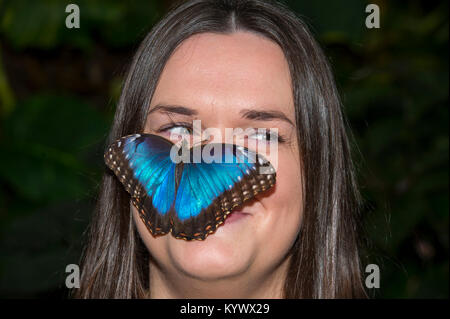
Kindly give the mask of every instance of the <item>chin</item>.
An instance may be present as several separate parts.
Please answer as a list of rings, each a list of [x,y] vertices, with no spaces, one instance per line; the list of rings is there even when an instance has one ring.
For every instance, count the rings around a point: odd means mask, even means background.
[[[249,241],[243,241],[242,236],[233,237],[225,236],[219,232],[208,237],[203,241],[195,241],[187,242],[174,239],[169,241],[168,246],[168,250],[169,258],[177,270],[191,277],[202,280],[218,280],[238,276],[248,270],[254,258],[254,249]]]

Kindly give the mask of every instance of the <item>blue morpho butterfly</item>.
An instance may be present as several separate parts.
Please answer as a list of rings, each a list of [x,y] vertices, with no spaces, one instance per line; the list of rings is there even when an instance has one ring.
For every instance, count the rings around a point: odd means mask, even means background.
[[[203,240],[223,223],[230,212],[257,194],[270,188],[275,184],[276,173],[272,165],[263,156],[244,147],[231,144],[212,143],[199,145],[187,149],[185,143],[181,148],[165,138],[151,134],[135,134],[120,138],[108,148],[105,154],[105,163],[116,175],[130,195],[132,202],[139,212],[141,218],[153,236],[171,233],[175,238],[189,240]],[[183,148],[188,156],[180,160]],[[209,154],[209,160],[204,157]]]

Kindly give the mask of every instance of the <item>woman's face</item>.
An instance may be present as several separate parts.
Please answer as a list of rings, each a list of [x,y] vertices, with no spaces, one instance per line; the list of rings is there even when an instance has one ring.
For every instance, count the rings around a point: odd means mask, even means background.
[[[133,206],[133,213],[140,235],[148,248],[158,269],[167,277],[178,278],[186,277],[209,281],[248,276],[256,281],[267,276],[286,263],[288,252],[295,240],[301,223],[302,194],[300,162],[296,135],[293,97],[289,69],[281,48],[270,40],[248,32],[238,32],[228,35],[205,33],[190,37],[181,44],[170,58],[165,66],[150,105],[150,111],[157,105],[180,106],[184,108],[159,108],[149,114],[145,128],[146,133],[157,134],[169,139],[172,134],[189,132],[182,126],[192,126],[192,120],[200,120],[202,129],[217,128],[225,135],[225,128],[276,128],[282,140],[278,144],[278,153],[266,155],[270,161],[277,164],[277,181],[273,188],[245,204],[238,210],[241,214],[231,214],[228,220],[204,241],[184,241],[168,235],[155,238],[149,233]],[[259,134],[236,140],[236,144],[245,143],[254,137],[260,143],[266,143]],[[182,124],[171,127],[171,122]]]

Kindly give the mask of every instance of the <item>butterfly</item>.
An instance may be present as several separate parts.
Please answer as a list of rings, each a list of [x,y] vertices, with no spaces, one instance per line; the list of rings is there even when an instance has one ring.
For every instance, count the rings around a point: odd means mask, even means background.
[[[171,233],[176,239],[193,240],[203,240],[209,235],[215,232],[233,210],[260,193],[272,187],[276,180],[276,172],[272,165],[261,155],[244,147],[233,144],[212,143],[197,145],[189,149],[184,143],[181,147],[160,136],[151,134],[135,134],[121,137],[111,145],[104,154],[105,163],[114,173],[131,196],[131,200],[147,228],[154,237]]]

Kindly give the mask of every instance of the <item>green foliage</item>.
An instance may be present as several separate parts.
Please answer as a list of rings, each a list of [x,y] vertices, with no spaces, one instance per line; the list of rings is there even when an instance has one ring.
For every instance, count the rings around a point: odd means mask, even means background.
[[[19,49],[34,48],[49,50],[62,45],[69,45],[73,47],[90,50],[99,38],[111,47],[122,47],[134,44],[161,14],[158,1],[134,0],[136,1],[100,0],[93,1],[85,0],[77,1],[80,11],[80,29],[69,29],[65,27],[65,20],[68,13],[64,13],[66,6],[74,2],[67,0],[43,0],[37,1],[15,0],[4,3],[3,14],[0,18],[0,30],[11,45]]]
[[[361,17],[354,16],[357,5],[339,12],[340,20],[333,20],[329,12],[323,16],[329,19],[322,24],[320,18],[314,20],[318,25],[313,28],[324,31],[318,34],[332,62],[343,99],[343,104],[356,141],[355,155],[365,206],[362,213],[368,245],[364,264],[375,263],[380,265],[382,273],[380,290],[374,294],[379,297],[448,297],[448,211],[448,160],[449,148],[448,125],[448,3],[429,8],[421,2],[380,4],[381,29],[364,29],[364,10],[360,10]],[[327,28],[330,24],[346,36],[330,37]],[[351,24],[359,31],[345,30]]]
[[[99,181],[104,168],[102,161],[104,142],[111,120],[111,106],[116,101],[122,78],[111,66],[124,67],[127,62],[121,52],[131,55],[139,41],[164,12],[159,1],[80,0],[81,29],[68,29],[64,26],[66,15],[64,8],[72,1],[45,0],[35,1],[0,1],[0,252],[0,297],[23,297],[62,296],[64,291],[64,269],[67,264],[77,263],[81,249],[81,239],[93,209]],[[379,2],[381,13],[381,29],[365,29],[365,2],[354,0],[344,2],[285,0],[286,4],[297,12],[310,26],[330,59],[354,139],[355,160],[364,201],[362,212],[367,246],[363,254],[363,264],[375,263],[381,266],[381,288],[374,297],[448,297],[448,175],[448,3],[430,4],[424,1],[396,2]],[[87,77],[73,75],[78,66],[86,68]],[[65,87],[58,80],[46,81],[56,73],[55,79],[67,79]],[[98,85],[97,78],[104,79],[107,85]],[[54,64],[47,62],[54,57]]]
[[[37,95],[18,104],[14,111],[2,123],[2,138],[0,142],[2,153],[0,160],[0,179],[2,188],[2,200],[1,207],[7,209],[2,214],[2,239],[0,245],[2,253],[0,260],[0,291],[7,296],[33,295],[50,291],[63,284],[62,272],[67,264],[77,263],[80,250],[80,237],[86,226],[92,207],[92,200],[101,172],[102,146],[108,127],[108,120],[90,105],[77,98],[67,96],[45,95]]]

